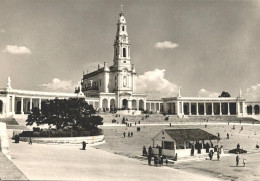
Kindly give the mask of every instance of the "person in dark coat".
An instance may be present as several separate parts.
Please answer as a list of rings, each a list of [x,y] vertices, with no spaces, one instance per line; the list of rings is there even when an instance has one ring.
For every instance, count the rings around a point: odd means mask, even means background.
[[[123,135],[125,139],[125,137],[126,133],[124,131]]]
[[[240,165],[239,164],[239,161],[240,159],[238,154],[237,153],[236,160],[236,166]]]
[[[152,149],[151,145],[148,149],[148,154],[151,155],[152,155]]]
[[[86,148],[86,142],[84,140],[82,143],[82,150],[85,150]]]
[[[30,144],[32,145],[32,140],[30,136],[29,143]]]
[[[152,156],[150,155],[147,156],[148,160],[148,165],[151,165],[151,162]]]
[[[133,137],[133,132],[131,132],[131,137]]]
[[[143,156],[147,156],[147,151],[145,146],[143,146]]]

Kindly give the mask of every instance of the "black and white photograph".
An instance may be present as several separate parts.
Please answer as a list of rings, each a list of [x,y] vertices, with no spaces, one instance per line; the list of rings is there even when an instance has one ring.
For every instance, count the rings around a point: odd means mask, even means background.
[[[34,180],[141,181],[147,180],[154,181],[176,180],[181,181],[215,181],[222,180],[243,181],[260,180],[260,7],[260,0],[0,0],[0,180]]]

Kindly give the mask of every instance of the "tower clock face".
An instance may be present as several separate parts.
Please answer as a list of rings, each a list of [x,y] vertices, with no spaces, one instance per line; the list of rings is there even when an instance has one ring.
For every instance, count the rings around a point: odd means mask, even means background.
[[[126,87],[127,85],[127,79],[125,75],[123,78],[123,86]]]

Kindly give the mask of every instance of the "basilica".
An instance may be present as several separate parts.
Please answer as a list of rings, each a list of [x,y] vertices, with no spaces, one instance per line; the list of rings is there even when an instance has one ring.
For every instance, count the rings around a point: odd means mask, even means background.
[[[46,92],[22,90],[12,88],[10,76],[8,77],[7,86],[4,88],[0,89],[0,117],[23,117],[28,115],[33,107],[37,107],[41,110],[41,104],[44,100],[48,100],[58,98],[64,99],[62,98],[78,97],[83,98],[97,110],[104,111],[114,108],[118,109],[123,114],[141,114],[143,110],[160,113],[171,114],[183,117],[184,116],[213,116],[217,115],[236,116],[252,116],[259,115],[259,109],[260,101],[248,102],[242,97],[242,93],[240,92],[237,97],[216,98],[202,97],[182,97],[180,91],[178,94],[171,97],[155,100],[147,100],[147,94],[136,92],[135,80],[137,75],[134,64],[131,64],[130,47],[130,41],[128,35],[126,20],[122,9],[119,15],[114,43],[114,52],[113,65],[109,66],[106,61],[102,67],[98,66],[97,70],[83,75],[80,87],[76,89],[74,93],[66,93]]]

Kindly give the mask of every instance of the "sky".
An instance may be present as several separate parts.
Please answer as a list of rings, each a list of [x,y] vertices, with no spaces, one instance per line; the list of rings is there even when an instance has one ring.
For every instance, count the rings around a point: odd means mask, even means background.
[[[123,4],[129,38],[131,42],[131,62],[135,65],[137,72],[137,91],[148,93],[148,98],[155,99],[162,97],[175,97],[181,88],[181,95],[189,97],[193,96],[214,97],[219,96],[223,90],[230,93],[232,97],[237,97],[240,89],[247,100],[260,100],[260,1],[219,1],[210,0],[206,1],[188,0],[181,1],[167,0],[105,0],[7,0],[0,0],[0,87],[6,87],[7,77],[11,77],[13,88],[17,89],[62,92],[73,92],[74,87],[78,85],[83,73],[90,72],[97,69],[97,64],[101,64],[105,61],[112,66],[113,58],[113,44],[116,32],[116,24],[119,17],[120,5]]]

